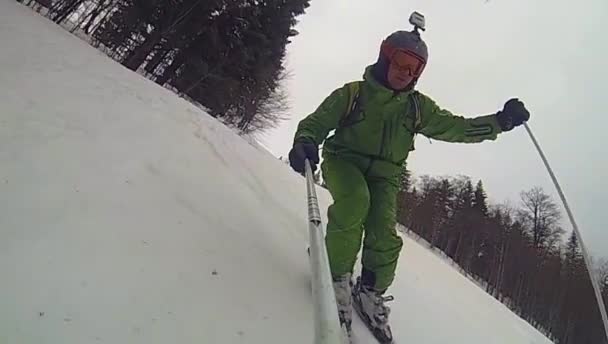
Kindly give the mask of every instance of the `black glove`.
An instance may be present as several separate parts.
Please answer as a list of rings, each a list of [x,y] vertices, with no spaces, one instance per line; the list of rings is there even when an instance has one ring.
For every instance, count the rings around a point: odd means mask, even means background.
[[[529,120],[530,114],[522,102],[519,99],[515,98],[507,101],[504,106],[503,110],[498,112],[496,116],[502,131],[510,131],[515,127],[521,125],[525,122]]]
[[[304,173],[305,169],[305,159],[309,159],[311,166],[312,171],[314,172],[319,162],[318,146],[315,143],[308,139],[298,139],[294,144],[292,148],[289,153],[289,158],[290,166],[296,171],[300,173]]]

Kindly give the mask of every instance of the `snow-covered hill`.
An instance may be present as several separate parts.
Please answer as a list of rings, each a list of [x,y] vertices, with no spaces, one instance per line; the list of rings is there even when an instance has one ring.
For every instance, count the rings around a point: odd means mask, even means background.
[[[0,0],[0,249],[0,343],[14,344],[153,343],[312,343],[312,311],[308,259],[304,250],[307,238],[305,181],[276,158],[264,153],[174,94],[127,70],[62,29],[12,0]],[[407,238],[395,286],[392,319],[396,339],[401,343],[512,343],[543,344],[549,341],[426,249]],[[362,344],[374,342],[358,322],[356,332]],[[323,209],[330,203],[330,196],[319,189]]]

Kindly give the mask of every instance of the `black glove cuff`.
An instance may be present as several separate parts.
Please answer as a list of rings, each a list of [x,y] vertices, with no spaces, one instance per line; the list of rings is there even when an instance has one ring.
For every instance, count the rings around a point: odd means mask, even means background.
[[[313,145],[318,146],[311,138],[305,137],[300,137],[296,139],[295,139],[293,143],[294,145],[298,143],[305,144],[315,144]]]
[[[512,130],[514,128],[513,119],[513,118],[502,111],[499,111],[496,115],[497,120],[502,131],[504,132]]]

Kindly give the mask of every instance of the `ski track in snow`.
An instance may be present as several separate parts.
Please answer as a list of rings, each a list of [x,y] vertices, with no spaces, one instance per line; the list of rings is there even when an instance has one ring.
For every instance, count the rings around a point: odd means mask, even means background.
[[[308,259],[304,249],[308,236],[305,181],[277,159],[253,146],[181,98],[126,69],[56,25],[12,0],[0,0],[0,105],[0,275],[2,279],[0,298],[0,343],[254,343],[311,343],[313,330]],[[447,343],[543,344],[551,342],[422,246],[407,238],[395,283],[390,291],[395,297],[391,321],[397,343]],[[355,336],[358,344],[375,342],[358,318],[354,321]],[[331,202],[327,191],[318,189],[322,210]]]

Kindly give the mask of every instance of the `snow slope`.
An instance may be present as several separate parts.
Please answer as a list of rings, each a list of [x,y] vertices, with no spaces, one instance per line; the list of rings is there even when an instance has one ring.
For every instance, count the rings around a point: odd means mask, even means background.
[[[184,343],[312,343],[312,312],[308,261],[304,250],[307,238],[305,181],[276,158],[260,151],[184,100],[127,70],[52,23],[11,0],[0,0],[0,149],[0,343]],[[398,277],[391,291],[395,296],[392,319],[396,338],[402,343],[514,343],[541,344],[549,341],[431,253],[407,238]],[[358,322],[356,331],[361,343],[373,342]],[[331,202],[328,193],[319,189],[323,209]]]

